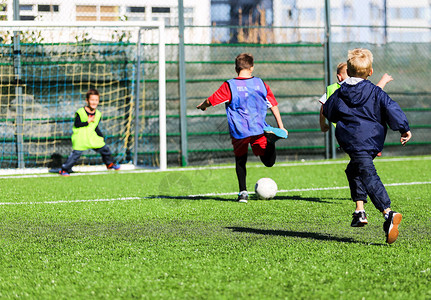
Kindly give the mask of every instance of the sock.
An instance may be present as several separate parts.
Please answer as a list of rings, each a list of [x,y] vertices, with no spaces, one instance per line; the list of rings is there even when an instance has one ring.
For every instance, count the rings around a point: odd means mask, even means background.
[[[366,211],[364,210],[355,210],[355,213],[364,212]]]

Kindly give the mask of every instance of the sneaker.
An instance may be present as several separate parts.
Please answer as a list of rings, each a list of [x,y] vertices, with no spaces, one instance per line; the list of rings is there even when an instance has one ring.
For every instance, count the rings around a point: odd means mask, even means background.
[[[264,128],[264,134],[269,142],[274,143],[279,139],[286,139],[288,136],[286,131],[282,129],[269,126],[268,126]]]
[[[238,194],[238,198],[237,201],[241,203],[247,203],[248,201],[248,192],[246,191],[242,191]]]
[[[394,211],[390,211],[388,214],[388,219],[384,222],[383,227],[386,237],[386,243],[391,244],[395,242],[399,234],[399,232],[398,227],[402,219],[402,214],[398,213]]]
[[[352,215],[353,218],[351,223],[351,227],[362,227],[368,224],[368,223],[365,211],[361,211],[357,213],[355,211]]]
[[[111,164],[107,165],[107,169],[110,170],[120,170],[121,166],[119,164],[113,163],[109,163]]]
[[[70,176],[70,175],[67,171],[63,170],[60,170],[59,173],[61,176]]]

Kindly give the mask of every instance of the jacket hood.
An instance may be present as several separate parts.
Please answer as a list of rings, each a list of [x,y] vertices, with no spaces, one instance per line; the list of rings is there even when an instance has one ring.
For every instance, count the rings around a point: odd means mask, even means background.
[[[341,86],[339,90],[339,97],[345,102],[347,106],[352,107],[362,106],[368,99],[373,93],[373,90],[377,87],[373,85],[367,80],[363,80],[359,82],[354,84],[350,84],[350,83],[347,79]]]

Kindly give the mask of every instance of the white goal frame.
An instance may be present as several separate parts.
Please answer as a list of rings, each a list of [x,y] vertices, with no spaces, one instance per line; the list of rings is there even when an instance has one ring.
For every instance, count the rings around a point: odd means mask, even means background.
[[[167,159],[166,116],[166,64],[165,41],[165,26],[163,22],[149,22],[119,21],[111,22],[107,21],[87,22],[59,23],[55,22],[29,21],[2,21],[1,26],[2,30],[19,31],[23,31],[38,28],[53,28],[57,27],[90,28],[111,28],[115,29],[122,28],[135,29],[138,31],[137,52],[137,63],[139,67],[140,57],[141,36],[140,32],[142,29],[157,28],[159,32],[158,57],[158,69],[159,75],[158,79],[159,97],[159,167],[162,171],[167,169]],[[139,120],[139,109],[140,97],[139,93],[140,75],[139,69],[137,69],[137,79],[136,102],[135,109],[137,120]],[[139,121],[135,121],[135,139],[133,163],[137,168],[137,147],[139,131]]]

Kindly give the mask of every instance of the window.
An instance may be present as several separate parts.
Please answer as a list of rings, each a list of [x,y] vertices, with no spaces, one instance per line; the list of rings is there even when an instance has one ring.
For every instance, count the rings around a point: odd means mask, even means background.
[[[213,4],[211,8],[211,19],[212,21],[217,23],[220,21],[229,21],[230,19],[230,5],[221,3],[222,4]]]
[[[96,6],[84,5],[77,5],[76,8],[76,20],[79,21],[97,21],[97,8]]]
[[[170,13],[170,8],[168,7],[152,7],[152,13]]]
[[[127,12],[130,13],[145,13],[145,7],[127,7]]]
[[[403,19],[414,19],[415,17],[415,15],[414,8],[406,7],[408,8],[401,9],[400,12],[400,18]]]
[[[119,7],[117,6],[100,6],[100,21],[117,21],[120,19],[119,14]]]
[[[142,21],[146,20],[146,16],[145,14],[146,8],[144,7],[132,6],[134,7],[127,7],[126,10],[126,16],[127,20],[132,21]]]
[[[168,26],[174,23],[173,20],[174,20],[176,16],[171,16],[170,11],[171,13],[171,8],[169,7],[152,7],[152,19],[153,21],[157,21],[161,19],[164,20],[165,25]]]
[[[370,15],[372,20],[378,20],[382,18],[382,12],[378,5],[372,4],[370,4]]]
[[[413,19],[424,19],[425,17],[425,9],[422,9],[418,7],[405,7],[401,8],[397,7],[398,8],[390,8],[389,11],[389,17],[392,19],[410,20]]]
[[[50,9],[50,5],[38,5],[38,11],[41,12],[50,12],[51,8]]]
[[[350,20],[348,19],[353,18],[353,7],[351,5],[347,4],[346,3],[343,7],[343,11],[344,17],[346,20]],[[348,21],[347,23],[349,23]]]
[[[20,20],[25,21],[33,21],[35,18],[35,16],[22,16],[21,14],[20,19]]]
[[[33,5],[20,5],[20,11],[32,11],[33,9]]]
[[[106,6],[84,5],[76,5],[76,20],[79,21],[116,21],[120,19],[119,12],[119,6]]]
[[[58,12],[59,10],[59,5],[38,5],[38,12]]]
[[[316,19],[316,9],[314,8],[304,8],[299,11],[299,16],[301,20],[310,21],[315,21]]]

